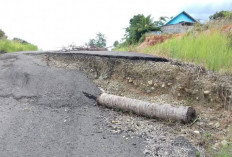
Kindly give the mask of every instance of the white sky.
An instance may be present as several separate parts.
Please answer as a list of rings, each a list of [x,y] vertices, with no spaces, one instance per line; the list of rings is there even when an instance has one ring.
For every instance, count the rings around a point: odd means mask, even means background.
[[[115,40],[120,40],[125,32],[123,28],[126,28],[129,24],[129,19],[138,14],[151,15],[154,19],[158,19],[161,16],[174,16],[184,10],[197,19],[206,20],[208,16],[217,11],[224,10],[232,10],[232,0],[0,0],[0,28],[6,33],[9,38],[17,37],[37,45],[40,49],[47,50],[57,49],[70,44],[83,45],[91,38],[95,38],[96,33],[100,32],[106,35],[107,41],[107,46],[111,46]]]

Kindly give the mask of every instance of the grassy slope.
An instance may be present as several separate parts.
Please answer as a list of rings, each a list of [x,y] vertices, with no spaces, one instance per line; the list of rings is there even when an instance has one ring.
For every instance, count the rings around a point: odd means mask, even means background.
[[[114,50],[116,51],[127,51],[129,50],[134,51],[138,50],[138,51],[165,57],[179,59],[185,61],[203,65],[207,68],[216,71],[232,72],[232,40],[227,35],[222,33],[218,31],[214,31],[212,32],[190,33],[181,38],[174,38],[166,41],[166,42],[152,46],[148,46],[143,49],[137,49],[132,46],[132,49],[125,46]]]
[[[7,52],[11,52],[24,51],[31,51],[38,50],[38,47],[34,45],[30,44],[23,44],[19,42],[15,41],[7,40],[0,40],[0,50],[3,50]]]
[[[227,71],[232,72],[232,44],[229,38],[224,34],[218,31],[214,31],[216,32],[205,33],[207,32],[196,34],[188,34],[183,37],[184,38],[179,39],[175,38],[154,46],[148,47],[144,49],[144,52],[154,54],[162,55],[167,56],[171,58],[180,59],[185,61],[192,62],[199,64],[203,64],[206,68],[216,71]]]

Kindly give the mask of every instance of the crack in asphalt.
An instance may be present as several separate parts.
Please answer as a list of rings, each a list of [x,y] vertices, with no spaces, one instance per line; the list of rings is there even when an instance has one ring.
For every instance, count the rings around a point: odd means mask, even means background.
[[[8,94],[4,95],[0,95],[1,98],[12,98],[16,100],[27,99],[37,99],[40,97],[38,96],[20,96],[18,97],[13,94]]]

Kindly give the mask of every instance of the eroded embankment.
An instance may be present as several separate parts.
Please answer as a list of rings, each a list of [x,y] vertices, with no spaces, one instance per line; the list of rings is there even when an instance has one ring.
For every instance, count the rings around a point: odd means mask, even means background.
[[[174,62],[157,62],[145,60],[131,60],[124,58],[118,58],[103,56],[105,57],[95,56],[89,56],[81,54],[47,54],[43,56],[47,63],[47,64],[59,67],[63,67],[71,69],[77,69],[82,71],[99,84],[103,84],[106,90],[110,87],[112,93],[119,95],[125,91],[138,91],[145,94],[156,95],[160,95],[167,94],[179,100],[188,100],[195,104],[199,104],[210,107],[215,107],[219,108],[232,109],[231,101],[232,99],[231,93],[232,89],[231,84],[232,86],[231,76],[222,75],[217,75],[211,72],[209,72],[200,67]],[[117,87],[111,88],[113,83]]]

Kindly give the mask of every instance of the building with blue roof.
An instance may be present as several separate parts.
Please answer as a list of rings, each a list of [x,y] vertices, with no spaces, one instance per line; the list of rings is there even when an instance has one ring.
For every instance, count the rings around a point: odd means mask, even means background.
[[[177,33],[184,33],[191,30],[192,29],[194,24],[197,23],[197,19],[196,21],[194,18],[184,11],[182,12],[173,18],[169,21],[163,26],[161,28],[162,33],[172,34]]]

